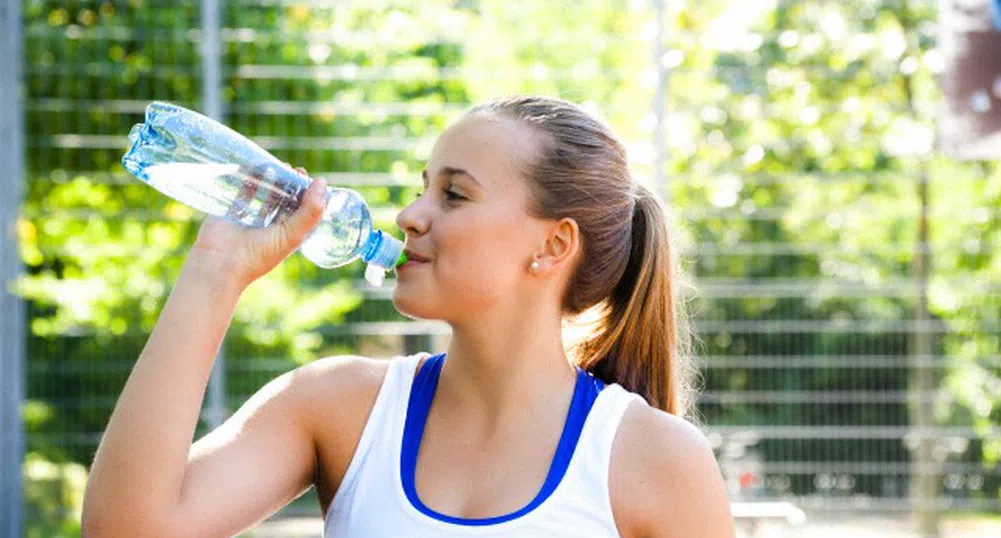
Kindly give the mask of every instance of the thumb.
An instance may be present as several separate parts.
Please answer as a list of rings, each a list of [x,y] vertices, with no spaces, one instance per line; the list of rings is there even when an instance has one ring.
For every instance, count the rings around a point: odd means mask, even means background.
[[[291,244],[292,248],[297,248],[316,227],[322,219],[326,205],[327,186],[325,180],[317,178],[313,180],[303,195],[300,207],[287,219],[281,223],[281,233],[285,240]]]

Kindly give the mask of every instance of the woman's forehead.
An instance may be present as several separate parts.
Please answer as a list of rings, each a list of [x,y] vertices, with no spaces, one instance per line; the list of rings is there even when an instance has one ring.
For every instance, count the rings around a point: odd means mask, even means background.
[[[484,114],[477,114],[462,119],[445,130],[436,142],[427,166],[429,175],[439,174],[446,167],[465,169],[487,187],[498,182],[506,182],[519,176],[524,169],[524,165],[534,157],[534,147],[532,143],[537,137],[530,127],[513,119]]]

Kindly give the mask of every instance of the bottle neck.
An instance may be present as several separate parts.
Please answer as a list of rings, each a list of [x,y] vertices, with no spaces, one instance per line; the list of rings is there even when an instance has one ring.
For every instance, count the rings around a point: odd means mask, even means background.
[[[367,263],[379,266],[385,269],[391,269],[397,266],[400,262],[402,255],[402,242],[380,230],[376,230],[370,235],[366,245],[362,253],[362,260]]]

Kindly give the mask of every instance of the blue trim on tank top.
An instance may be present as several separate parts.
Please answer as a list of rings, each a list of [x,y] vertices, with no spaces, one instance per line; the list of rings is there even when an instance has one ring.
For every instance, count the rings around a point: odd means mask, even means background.
[[[426,506],[419,498],[416,491],[415,480],[417,457],[427,418],[429,408],[436,389],[441,368],[445,358],[445,352],[428,358],[415,376],[409,397],[403,436],[400,466],[403,490],[412,506],[425,515],[444,522],[470,526],[481,526],[497,524],[512,520],[527,514],[542,504],[554,492],[567,470],[581,433],[585,420],[599,393],[605,386],[603,382],[579,368],[572,400],[558,445],[543,486],[534,499],[526,506],[509,514],[484,518],[461,518],[440,513]]]

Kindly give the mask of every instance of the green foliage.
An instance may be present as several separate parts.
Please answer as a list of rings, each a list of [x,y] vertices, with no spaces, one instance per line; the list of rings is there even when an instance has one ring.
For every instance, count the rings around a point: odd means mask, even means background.
[[[829,357],[829,364],[816,367],[709,369],[706,376],[707,390],[883,390],[907,393],[911,370],[904,368],[830,368],[855,356],[874,356],[870,361],[898,361],[913,356],[912,323],[892,327],[894,321],[915,319],[918,302],[914,260],[918,251],[919,181],[923,176],[931,183],[929,305],[933,355],[937,358],[936,424],[943,426],[971,426],[985,436],[959,459],[996,466],[1000,447],[991,433],[999,422],[998,306],[997,199],[1001,178],[994,164],[961,163],[936,154],[933,143],[940,96],[935,79],[942,63],[936,47],[934,2],[877,1],[837,2],[779,0],[767,3],[689,2],[672,11],[668,60],[675,68],[671,75],[670,188],[675,208],[700,208],[682,221],[698,250],[692,252],[697,280],[714,286],[699,301],[700,319],[712,322],[702,335],[705,357]],[[704,409],[711,424],[895,426],[909,423],[912,406],[906,402],[864,405],[811,402],[798,404],[709,401]],[[892,462],[909,459],[897,441],[831,441],[768,441],[762,444],[767,459],[818,461],[821,454],[836,454],[837,461],[871,461],[875,452]],[[758,293],[729,293],[742,283],[778,287]],[[996,497],[1000,484],[997,476],[988,475],[982,494]],[[878,494],[880,485],[867,481],[858,490]],[[744,330],[732,320],[754,320],[760,326]],[[795,328],[799,322],[819,321],[819,330]],[[808,291],[783,292],[781,286],[810,285]],[[810,491],[813,484],[794,485],[793,491]],[[721,280],[733,283],[718,293]]]
[[[57,463],[46,459],[38,453],[28,453],[22,466],[23,494],[26,509],[24,538],[68,538],[80,536],[81,511],[87,475],[86,469],[80,464],[71,462]]]
[[[837,367],[856,358],[902,362],[914,353],[910,321],[917,307],[914,274],[919,209],[918,178],[930,180],[932,269],[929,292],[934,355],[941,358],[936,420],[939,425],[975,427],[983,434],[961,458],[987,467],[1001,462],[1001,442],[987,434],[1001,421],[1001,342],[997,335],[1001,273],[1001,175],[993,164],[959,163],[933,151],[938,100],[934,2],[896,0],[739,2],[668,2],[664,65],[670,67],[665,169],[678,246],[699,292],[693,305],[703,343],[697,351],[709,364],[744,357],[830,360],[818,366],[706,368],[705,391],[714,394],[742,391],[908,391],[908,367]],[[582,103],[606,119],[627,144],[636,179],[649,183],[657,150],[651,144],[656,75],[651,65],[655,28],[648,3],[568,0],[524,3],[432,0],[423,2],[224,3],[223,96],[226,122],[285,160],[331,179],[354,173],[386,174],[359,190],[375,207],[380,226],[391,231],[396,210],[411,199],[434,137],[469,104],[505,93],[551,93]],[[66,2],[24,0],[28,152],[27,198],[18,230],[28,274],[16,289],[30,302],[28,406],[29,447],[50,459],[88,463],[118,393],[162,306],[202,217],[126,175],[118,161],[127,144],[124,137],[150,99],[166,100],[197,108],[202,100],[198,2]],[[295,254],[244,294],[224,346],[229,372],[227,387],[234,405],[278,373],[327,354],[358,351],[363,340],[336,334],[344,322],[402,320],[385,300],[365,300],[352,284],[361,275],[359,266],[324,272]],[[701,407],[709,425],[896,426],[908,424],[911,409],[905,400],[878,404],[708,400]],[[767,440],[760,445],[768,461],[908,461],[900,439]],[[810,476],[793,475],[791,491],[808,495],[816,488]],[[879,496],[882,484],[860,475],[858,491]],[[1001,484],[991,474],[981,494],[996,498]]]

